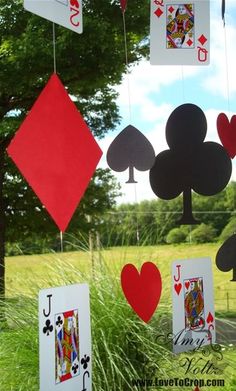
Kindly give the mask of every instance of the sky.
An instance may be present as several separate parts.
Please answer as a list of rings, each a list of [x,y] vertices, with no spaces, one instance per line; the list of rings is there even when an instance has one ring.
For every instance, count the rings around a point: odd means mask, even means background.
[[[207,135],[204,141],[214,141],[220,143],[216,126],[217,117],[222,111],[230,118],[236,111],[236,0],[226,0],[225,29],[221,17],[221,0],[210,0],[210,66],[164,66],[150,65],[149,61],[143,61],[132,67],[129,75],[124,77],[121,85],[115,88],[119,94],[118,103],[122,120],[116,131],[109,134],[99,143],[104,153],[99,167],[107,168],[106,153],[109,146],[115,137],[129,124],[133,125],[143,133],[153,145],[156,155],[162,151],[169,148],[165,139],[165,124],[170,114],[175,108],[184,103],[192,103],[198,105],[205,113],[208,125]],[[138,183],[136,185],[124,183],[128,180],[128,170],[121,173],[111,171],[121,185],[122,196],[117,199],[117,203],[133,203],[157,198],[149,185],[149,171],[142,172],[135,170],[135,179]],[[231,179],[236,180],[236,167],[234,161]]]

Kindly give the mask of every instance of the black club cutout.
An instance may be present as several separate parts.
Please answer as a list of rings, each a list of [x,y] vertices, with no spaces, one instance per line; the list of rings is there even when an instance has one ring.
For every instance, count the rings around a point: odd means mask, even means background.
[[[169,148],[156,156],[155,163],[150,172],[150,182],[153,192],[160,198],[167,200],[174,199],[183,192],[183,214],[178,224],[195,224],[199,222],[194,219],[192,211],[191,189],[200,195],[211,196],[223,190],[227,184],[231,176],[232,166],[231,160],[226,150],[220,144],[213,142],[204,142],[207,131],[207,123],[205,115],[199,107],[193,104],[183,104],[175,109],[171,114],[166,125],[166,138]]]
[[[57,326],[59,326],[63,324],[63,320],[62,320],[61,316],[58,316],[56,323]]]
[[[72,366],[72,370],[75,375],[77,372],[79,367],[78,364],[75,364]]]
[[[48,336],[53,330],[53,325],[52,327],[51,323],[49,319],[47,320],[46,321],[45,325],[43,329],[43,333],[47,335]]]
[[[85,357],[81,359],[81,363],[83,367],[83,369],[86,369],[88,366],[89,360],[90,362],[90,357],[86,355],[83,356]]]

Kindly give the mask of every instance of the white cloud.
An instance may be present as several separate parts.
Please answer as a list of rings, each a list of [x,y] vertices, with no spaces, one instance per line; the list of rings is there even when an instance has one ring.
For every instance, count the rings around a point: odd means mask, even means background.
[[[206,115],[208,123],[208,129],[206,141],[220,142],[216,126],[216,120],[219,113],[227,108],[228,91],[231,95],[229,100],[231,111],[233,107],[233,99],[236,92],[236,77],[234,76],[236,67],[236,52],[234,48],[236,40],[236,29],[234,25],[236,6],[236,0],[227,0],[226,5],[226,29],[224,30],[221,18],[221,5],[219,0],[215,1],[211,0],[211,64],[205,67],[189,66],[151,66],[146,60],[133,67],[129,75],[125,76],[122,84],[116,88],[119,93],[118,103],[125,119],[142,131],[152,144],[156,154],[168,148],[165,138],[165,128],[166,122],[178,99],[181,105],[185,100],[185,95],[191,96],[194,87],[194,83],[198,83],[202,89],[202,101],[207,103]],[[117,202],[133,202],[145,199],[157,199],[152,191],[149,182],[149,172],[140,172],[136,170],[134,177],[139,182],[135,185],[125,183],[128,178],[128,169],[124,172],[120,173],[113,172],[122,186],[123,195]],[[108,148],[115,136],[109,134],[105,139],[99,142],[104,152],[103,158],[100,164],[101,167],[107,167],[106,154]],[[168,102],[162,92],[167,88],[173,90],[173,101]],[[175,87],[175,83],[182,80],[182,87],[179,91]],[[236,179],[236,170],[234,166],[231,179]],[[214,96],[220,99],[212,102]],[[129,118],[129,108],[131,112],[131,118]],[[232,117],[232,111],[227,117]],[[222,110],[218,110],[221,105]]]

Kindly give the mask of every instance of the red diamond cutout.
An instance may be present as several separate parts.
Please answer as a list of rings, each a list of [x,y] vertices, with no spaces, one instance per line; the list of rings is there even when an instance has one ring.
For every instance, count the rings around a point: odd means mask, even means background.
[[[159,17],[163,14],[163,11],[159,8],[154,12],[158,18]]]
[[[198,38],[198,41],[202,44],[200,45],[204,45],[206,43],[207,39],[203,34]]]
[[[192,46],[193,42],[190,38],[187,42],[186,42],[189,47]]]
[[[20,127],[7,150],[8,153],[56,223],[61,231],[65,230],[88,185],[91,178],[102,155],[101,150],[88,127],[69,96],[57,75],[53,74],[33,106],[30,112]]]
[[[174,10],[174,9],[171,5],[168,9],[168,10],[171,14]]]

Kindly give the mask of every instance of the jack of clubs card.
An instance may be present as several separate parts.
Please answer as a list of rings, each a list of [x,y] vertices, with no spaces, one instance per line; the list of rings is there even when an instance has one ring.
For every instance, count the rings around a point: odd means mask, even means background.
[[[91,391],[91,379],[92,375],[91,370],[91,340],[90,319],[89,296],[89,287],[85,284],[76,284],[74,285],[66,286],[41,290],[39,294],[39,328],[40,362],[40,391],[51,391],[55,390],[62,391]]]

